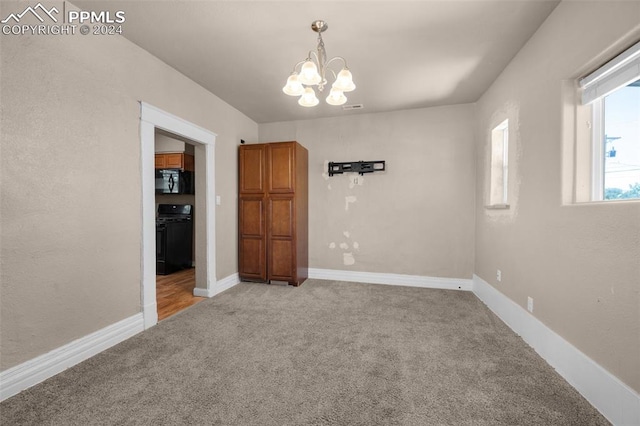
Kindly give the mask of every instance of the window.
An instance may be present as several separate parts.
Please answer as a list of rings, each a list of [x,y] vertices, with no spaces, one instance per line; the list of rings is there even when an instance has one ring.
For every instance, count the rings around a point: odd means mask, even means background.
[[[582,91],[582,104],[591,106],[591,156],[592,160],[591,175],[591,200],[596,201],[607,200],[640,199],[640,42],[639,42],[580,81]]]
[[[491,135],[491,151],[490,182],[489,207],[496,208],[507,208],[508,182],[508,120],[505,120],[493,129]]]
[[[607,200],[640,198],[640,79],[617,90],[606,96],[595,101],[592,109],[594,126],[593,145],[594,170],[593,177],[593,200]]]

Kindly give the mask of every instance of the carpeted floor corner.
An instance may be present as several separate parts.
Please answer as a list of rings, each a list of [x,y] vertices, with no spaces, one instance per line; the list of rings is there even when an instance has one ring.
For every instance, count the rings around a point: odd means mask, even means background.
[[[3,425],[402,425],[601,425],[610,424],[528,346],[469,292],[309,280],[300,287],[242,283],[212,299],[208,299],[142,333],[0,404],[0,420]]]

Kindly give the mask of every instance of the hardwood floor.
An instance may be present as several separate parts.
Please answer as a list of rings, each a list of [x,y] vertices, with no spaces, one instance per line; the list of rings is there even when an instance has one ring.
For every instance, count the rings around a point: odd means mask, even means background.
[[[164,319],[203,300],[203,297],[197,297],[193,296],[193,290],[195,287],[195,268],[190,268],[167,275],[156,275],[156,297],[159,321]]]

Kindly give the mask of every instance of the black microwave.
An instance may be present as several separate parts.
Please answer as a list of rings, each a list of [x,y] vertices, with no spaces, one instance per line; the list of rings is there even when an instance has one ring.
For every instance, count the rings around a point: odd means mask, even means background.
[[[177,169],[161,169],[155,171],[155,194],[195,194],[194,179],[194,173],[191,171],[184,171]]]

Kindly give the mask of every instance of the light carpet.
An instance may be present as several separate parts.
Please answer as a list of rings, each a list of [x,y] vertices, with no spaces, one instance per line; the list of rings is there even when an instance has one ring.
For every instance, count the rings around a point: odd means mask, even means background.
[[[327,281],[310,279],[300,287],[244,283],[161,322],[156,326],[0,404],[2,425],[431,425],[603,425],[609,423],[562,378],[470,292]]]

